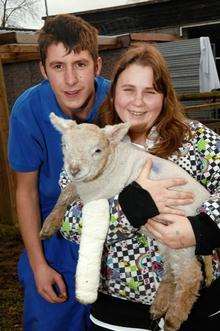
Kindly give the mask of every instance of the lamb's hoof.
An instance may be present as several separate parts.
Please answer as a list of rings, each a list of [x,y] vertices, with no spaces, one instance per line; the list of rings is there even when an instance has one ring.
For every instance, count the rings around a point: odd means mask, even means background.
[[[59,230],[60,226],[60,223],[59,226],[56,222],[56,225],[53,221],[52,223],[49,219],[46,219],[40,232],[40,239],[42,240],[46,239],[50,237],[56,232]]]
[[[43,228],[40,232],[40,239],[43,240],[50,238],[56,231],[57,230],[51,229],[49,231],[45,231]]]
[[[150,309],[150,313],[153,320],[155,320],[160,318],[165,315],[164,314],[164,313],[155,309],[154,311],[154,309]]]
[[[166,301],[166,298],[161,298],[157,300],[157,296],[156,299],[151,306],[150,311],[150,313],[153,319],[157,319],[160,318],[165,315],[169,307],[169,303],[167,299]]]
[[[164,331],[175,331],[179,330],[180,327],[182,323],[179,319],[178,317],[171,315],[173,316],[167,316],[166,314],[165,318]]]

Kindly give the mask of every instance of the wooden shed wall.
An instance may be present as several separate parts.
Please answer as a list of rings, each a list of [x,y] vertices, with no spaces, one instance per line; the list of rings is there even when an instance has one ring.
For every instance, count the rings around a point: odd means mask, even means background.
[[[39,66],[37,61],[30,61],[28,62],[24,62],[4,64],[3,67],[5,82],[7,94],[7,98],[9,107],[10,110],[12,106],[13,106],[13,104],[16,99],[24,90],[33,85],[36,84],[42,80],[42,77],[39,70]]]
[[[105,8],[100,10],[96,10],[85,12],[75,13],[93,25],[98,29],[100,34],[109,35],[119,34],[131,32],[140,31],[164,27],[174,26],[178,26],[191,23],[204,22],[216,20],[220,20],[220,0],[172,0],[162,1],[156,0],[158,1],[151,1],[144,3],[139,3],[131,5],[113,8]]]

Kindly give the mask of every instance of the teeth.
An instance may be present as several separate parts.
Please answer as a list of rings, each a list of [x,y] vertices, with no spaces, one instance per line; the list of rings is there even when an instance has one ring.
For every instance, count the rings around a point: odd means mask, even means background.
[[[140,116],[144,114],[143,112],[136,112],[130,111],[130,113],[136,116]]]

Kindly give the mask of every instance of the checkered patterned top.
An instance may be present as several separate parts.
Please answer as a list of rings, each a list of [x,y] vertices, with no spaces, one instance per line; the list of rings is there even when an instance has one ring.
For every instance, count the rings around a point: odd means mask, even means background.
[[[109,229],[103,253],[100,283],[100,291],[107,294],[124,299],[145,304],[151,304],[154,298],[155,293],[163,274],[163,262],[158,250],[157,244],[155,240],[150,238],[145,238],[136,228],[132,227],[122,211],[118,203],[118,196],[109,200],[111,217]],[[193,134],[193,139],[186,143],[179,149],[180,155],[174,154],[169,158],[184,169],[193,177],[208,189],[211,194],[209,200],[204,202],[198,212],[204,212],[220,226],[220,137],[215,133],[200,123],[193,121],[190,124]],[[69,240],[79,242],[82,223],[81,215],[82,203],[79,201],[69,206],[66,212],[61,230],[62,235]],[[213,254],[213,263],[216,277],[220,276],[220,264],[216,254]],[[67,174],[63,171],[60,178],[60,184],[63,189],[68,182]],[[156,133],[152,131],[151,139]]]

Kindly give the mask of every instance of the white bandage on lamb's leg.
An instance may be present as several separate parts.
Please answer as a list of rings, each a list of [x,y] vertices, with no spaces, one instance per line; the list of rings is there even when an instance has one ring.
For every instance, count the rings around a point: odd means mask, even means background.
[[[109,209],[109,204],[107,199],[100,199],[85,204],[82,210],[82,229],[79,252],[79,256],[76,273],[76,296],[77,300],[84,304],[93,303],[97,298],[97,294],[99,285],[101,262],[104,242],[106,238],[109,225],[109,220],[110,216]]]

